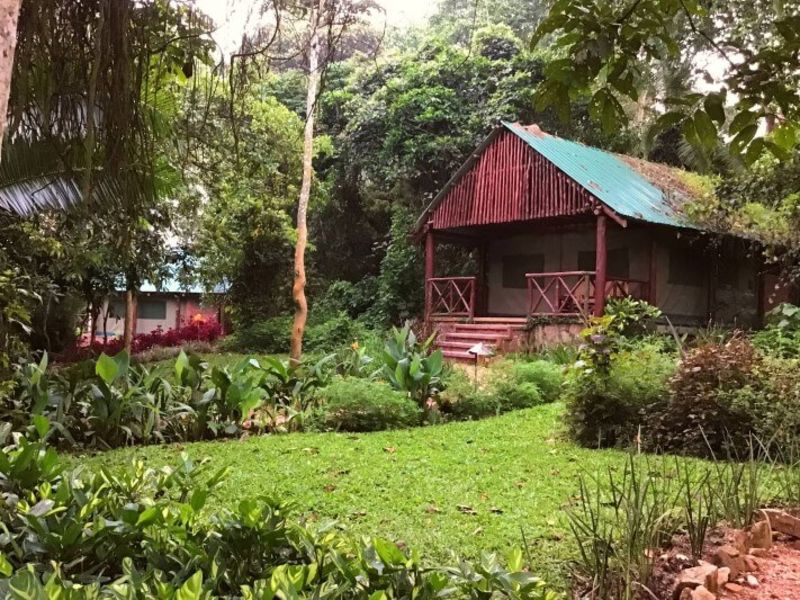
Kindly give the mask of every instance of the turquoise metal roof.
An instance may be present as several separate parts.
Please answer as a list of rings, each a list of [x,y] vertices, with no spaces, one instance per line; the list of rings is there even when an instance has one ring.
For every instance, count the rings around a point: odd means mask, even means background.
[[[652,223],[681,227],[692,227],[681,214],[680,207],[689,195],[685,185],[676,186],[677,177],[673,168],[666,166],[625,157],[547,134],[534,125],[529,127],[503,121],[502,125],[521,139],[619,215]],[[638,169],[649,175],[663,175],[665,185],[659,186],[650,181]]]
[[[220,284],[209,290],[197,283],[193,283],[187,286],[181,284],[178,280],[170,278],[162,282],[157,286],[148,281],[143,282],[139,289],[139,293],[154,293],[177,294],[185,293],[194,294],[202,294],[206,293],[215,294],[224,294],[226,291],[226,285]],[[119,283],[116,287],[117,292],[125,292],[125,286]]]

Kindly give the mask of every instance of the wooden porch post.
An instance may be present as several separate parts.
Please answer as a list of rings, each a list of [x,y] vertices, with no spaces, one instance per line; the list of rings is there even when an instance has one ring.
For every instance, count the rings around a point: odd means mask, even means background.
[[[649,299],[649,303],[654,306],[658,306],[657,284],[658,256],[658,248],[655,238],[652,238],[650,248],[650,256],[648,292]]]
[[[434,277],[435,269],[435,240],[433,232],[429,224],[426,231],[425,240],[425,279],[424,283],[425,299],[425,321],[428,325],[432,310],[432,300],[431,287],[428,281]]]
[[[607,219],[605,214],[601,213],[597,215],[596,230],[596,254],[595,277],[595,301],[594,312],[595,316],[602,316],[604,313],[606,296],[605,292],[607,277],[607,252],[606,239]]]
[[[477,303],[474,308],[474,312],[479,315],[487,313],[488,307],[488,294],[487,271],[487,243],[481,242],[478,246],[478,271],[477,284],[478,288],[477,292]]]

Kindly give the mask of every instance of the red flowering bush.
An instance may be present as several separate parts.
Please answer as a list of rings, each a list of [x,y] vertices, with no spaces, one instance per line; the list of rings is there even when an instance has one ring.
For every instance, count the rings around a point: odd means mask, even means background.
[[[131,349],[133,354],[139,353],[155,347],[172,347],[181,346],[190,342],[213,342],[222,336],[222,327],[216,319],[206,319],[199,315],[195,315],[191,322],[183,327],[164,330],[160,327],[149,333],[138,334],[134,336]],[[123,338],[116,338],[108,341],[95,340],[94,343],[83,346],[76,346],[58,357],[59,362],[73,362],[99,356],[102,352],[113,355],[123,349]]]

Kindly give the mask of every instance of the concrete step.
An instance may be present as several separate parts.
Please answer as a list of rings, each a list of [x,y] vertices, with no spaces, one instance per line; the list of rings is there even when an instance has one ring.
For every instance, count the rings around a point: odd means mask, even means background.
[[[512,326],[508,324],[482,324],[460,323],[454,325],[452,331],[455,332],[465,332],[488,333],[505,334],[510,335],[514,329],[521,329],[520,327]]]
[[[466,352],[476,344],[471,341],[467,342],[460,341],[444,340],[446,341],[437,342],[436,347],[441,349],[444,351],[451,351]],[[497,351],[498,345],[491,342],[483,341],[483,345],[495,352]]]
[[[511,336],[509,332],[498,333],[492,332],[482,332],[478,331],[462,332],[455,331],[453,332],[448,332],[439,338],[440,340],[455,341],[471,341],[474,343],[482,342],[487,343],[496,343],[502,341],[511,339]]]
[[[489,323],[499,323],[515,325],[525,325],[527,322],[527,317],[476,317],[471,321],[476,324]]]
[[[451,361],[465,362],[474,363],[474,358],[470,355],[463,351],[447,350],[443,350],[443,357]]]

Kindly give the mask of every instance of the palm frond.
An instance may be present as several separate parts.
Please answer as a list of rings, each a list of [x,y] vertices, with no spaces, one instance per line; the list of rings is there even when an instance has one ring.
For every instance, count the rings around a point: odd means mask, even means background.
[[[81,192],[75,174],[65,169],[59,156],[51,146],[42,142],[31,142],[18,139],[5,145],[0,166],[0,209],[20,215],[25,216],[47,209],[57,209],[66,210],[81,200]]]
[[[120,207],[124,204],[147,203],[152,196],[164,193],[174,185],[174,174],[167,169],[158,169],[152,174],[139,173],[132,170],[112,175],[99,168],[93,170],[89,198],[83,198],[82,180],[86,173],[65,167],[57,153],[47,143],[16,140],[5,147],[0,165],[0,209],[22,216],[27,216],[47,210],[69,210],[85,201],[90,205],[107,209]]]

